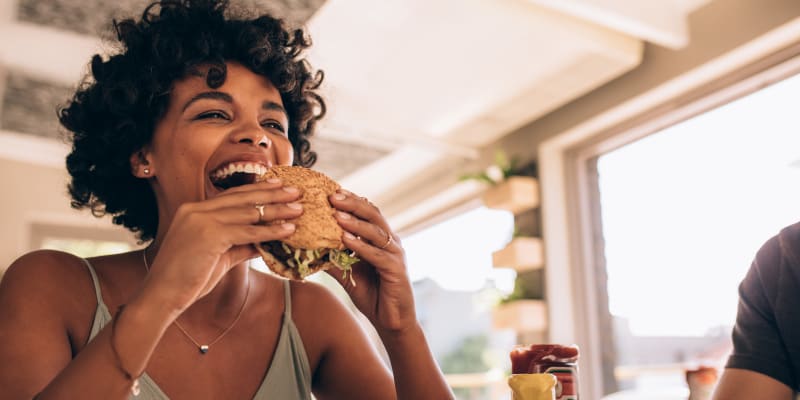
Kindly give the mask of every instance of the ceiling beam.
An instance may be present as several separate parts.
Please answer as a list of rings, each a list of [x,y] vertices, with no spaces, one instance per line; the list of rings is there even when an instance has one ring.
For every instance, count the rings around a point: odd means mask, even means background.
[[[420,133],[387,129],[380,132],[371,131],[367,132],[358,128],[339,127],[335,120],[323,120],[319,132],[319,137],[362,145],[386,151],[394,151],[406,146],[429,149],[444,154],[470,160],[478,159],[481,154],[477,146],[470,146],[458,144],[452,141],[433,137]]]
[[[680,49],[689,44],[688,19],[688,13],[692,7],[698,7],[699,0],[689,5],[677,0],[642,1],[638,0],[528,0],[529,2],[603,26],[652,43],[674,49]]]

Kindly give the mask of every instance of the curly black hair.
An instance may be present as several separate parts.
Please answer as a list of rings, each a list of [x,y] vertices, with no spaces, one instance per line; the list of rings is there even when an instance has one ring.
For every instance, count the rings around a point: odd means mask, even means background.
[[[253,16],[242,11],[233,12],[226,0],[174,0],[155,2],[147,7],[139,20],[129,19],[113,22],[120,49],[106,58],[94,54],[91,63],[91,71],[67,104],[59,110],[59,120],[67,130],[72,149],[65,162],[71,178],[68,188],[73,209],[89,208],[95,216],[112,215],[113,223],[122,225],[137,234],[140,241],[153,240],[158,226],[158,213],[154,194],[146,180],[137,178],[131,173],[130,156],[151,142],[156,124],[166,111],[173,82],[196,72],[201,65],[210,65],[205,76],[207,86],[219,88],[226,79],[226,61],[234,61],[267,78],[279,91],[289,118],[289,138],[294,148],[296,164],[310,168],[316,160],[316,154],[311,150],[309,139],[314,134],[315,124],[325,115],[325,103],[317,91],[323,79],[322,71],[314,71],[300,53],[312,44],[302,29],[288,30],[282,20],[267,15]]]

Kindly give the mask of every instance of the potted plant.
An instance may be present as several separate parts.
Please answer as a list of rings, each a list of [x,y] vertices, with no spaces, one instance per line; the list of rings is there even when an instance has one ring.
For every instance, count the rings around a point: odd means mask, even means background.
[[[514,158],[508,158],[503,151],[499,150],[495,154],[494,163],[481,172],[464,175],[461,179],[472,179],[487,183],[491,187],[483,194],[483,202],[488,208],[506,210],[516,214],[526,210],[538,207],[539,203],[539,189],[537,180],[518,167],[518,161]]]
[[[520,168],[516,159],[509,158],[501,151],[496,151],[494,163],[480,173],[466,175],[461,178],[481,181],[489,185],[482,198],[484,205],[490,208],[506,210],[514,214],[516,223],[512,239],[505,248],[493,253],[493,266],[500,268],[514,268],[517,272],[514,291],[497,305],[493,311],[493,327],[500,330],[513,329],[520,337],[541,338],[546,337],[547,325],[547,308],[544,300],[543,271],[544,261],[542,240],[538,236],[538,218],[527,218],[536,214],[536,209],[539,205],[539,190],[535,162]],[[525,231],[524,235],[520,234],[521,229]]]
[[[493,326],[497,329],[510,329],[519,333],[534,332],[544,332],[547,328],[547,308],[544,300],[543,279],[543,269],[520,272],[515,281],[515,287],[512,293],[500,301],[493,311]]]

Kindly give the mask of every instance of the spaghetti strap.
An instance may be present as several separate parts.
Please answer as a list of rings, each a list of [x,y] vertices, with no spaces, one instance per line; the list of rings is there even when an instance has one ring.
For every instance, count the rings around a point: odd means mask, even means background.
[[[284,312],[287,320],[291,320],[291,296],[290,281],[285,279],[284,284],[285,304],[285,308]]]
[[[94,269],[90,263],[87,259],[83,259],[89,270],[93,283],[95,291],[98,306],[105,306],[102,298],[100,286],[98,277]]]
[[[95,291],[97,304],[94,317],[91,328],[89,337],[87,339],[87,343],[93,339],[101,330],[106,324],[110,322],[112,318],[102,298],[99,280],[97,275],[93,267],[88,260],[83,259],[90,273]]]
[[[271,364],[262,383],[253,400],[285,399],[290,400],[311,400],[311,373],[307,355],[300,334],[291,317],[291,284],[289,280],[284,280],[284,287],[285,302],[282,326]]]

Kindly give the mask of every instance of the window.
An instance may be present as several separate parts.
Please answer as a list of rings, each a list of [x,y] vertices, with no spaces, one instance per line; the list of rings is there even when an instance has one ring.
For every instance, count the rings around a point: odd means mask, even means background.
[[[611,366],[619,388],[645,393],[680,393],[685,387],[683,368],[705,363],[722,368],[730,350],[730,333],[735,320],[738,297],[737,288],[759,247],[783,227],[800,220],[800,121],[795,100],[800,92],[800,76],[795,76],[600,156],[597,161],[609,311],[613,319],[613,341],[616,352],[616,365]]]
[[[505,370],[510,370],[509,352],[515,341],[514,333],[493,331],[491,324],[491,310],[498,301],[513,290],[515,271],[493,268],[491,255],[511,240],[514,228],[513,216],[507,212],[478,207],[403,239],[409,272],[414,288],[418,317],[434,355],[459,399],[494,399],[509,391],[502,378]]]
[[[31,227],[31,249],[51,249],[64,251],[84,258],[130,251],[134,249],[132,234],[119,229],[93,228],[82,226],[58,225],[54,224],[34,223]]]
[[[45,249],[51,249],[64,251],[83,258],[126,252],[133,249],[128,243],[113,241],[104,241],[85,239],[59,238],[55,237],[45,237],[42,242],[40,248]]]

